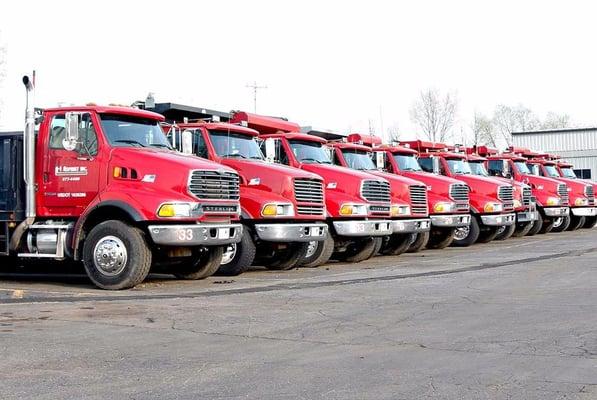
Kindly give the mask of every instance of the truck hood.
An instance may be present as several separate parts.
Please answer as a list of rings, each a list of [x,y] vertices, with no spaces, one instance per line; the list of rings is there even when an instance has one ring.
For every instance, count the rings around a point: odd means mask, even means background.
[[[174,151],[149,148],[116,147],[111,150],[111,158],[120,158],[131,161],[140,160],[147,169],[151,169],[157,172],[163,171],[164,168],[169,169],[174,167],[181,168],[185,168],[188,170],[196,169],[215,170],[220,170],[228,172],[235,172],[234,170],[215,162],[192,155],[185,154]]]
[[[402,173],[402,176],[406,176],[412,179],[421,181],[422,182],[429,186],[433,186],[435,188],[445,188],[447,193],[447,188],[452,184],[464,184],[463,180],[460,180],[445,176],[422,171],[413,172],[411,171],[406,171]]]
[[[591,185],[590,183],[581,181],[576,179],[564,178],[556,178],[557,180],[567,184],[571,190],[572,194],[576,196],[584,196],[585,191],[585,187]]]

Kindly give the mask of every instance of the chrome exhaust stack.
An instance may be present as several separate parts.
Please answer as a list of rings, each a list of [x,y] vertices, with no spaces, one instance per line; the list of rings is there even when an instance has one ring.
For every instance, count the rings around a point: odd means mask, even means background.
[[[26,186],[26,215],[27,219],[32,219],[36,217],[36,196],[35,173],[35,120],[34,97],[35,72],[34,70],[31,80],[27,75],[22,78],[26,89],[26,115],[23,142],[23,148],[24,178]]]

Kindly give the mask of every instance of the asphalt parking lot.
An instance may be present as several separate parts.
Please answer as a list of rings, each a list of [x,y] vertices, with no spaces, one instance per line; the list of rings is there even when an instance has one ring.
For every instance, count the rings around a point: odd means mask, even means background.
[[[157,275],[133,290],[112,293],[95,289],[83,276],[0,274],[0,397],[4,399],[200,399],[464,399],[596,399],[597,391],[597,229],[516,239],[475,246],[471,249],[452,249],[378,258],[359,264],[332,264],[323,268],[275,272],[256,270],[234,278],[213,277],[199,282],[183,282]]]

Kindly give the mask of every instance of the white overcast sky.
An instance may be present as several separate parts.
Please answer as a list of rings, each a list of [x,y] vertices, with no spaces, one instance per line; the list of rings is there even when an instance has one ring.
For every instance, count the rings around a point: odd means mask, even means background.
[[[592,1],[373,1],[125,1],[4,1],[0,13],[0,42],[5,48],[5,77],[0,90],[1,109],[0,128],[21,128],[24,104],[21,75],[37,69],[37,106],[90,103],[130,103],[154,91],[157,102],[176,102],[227,111],[233,109],[252,110],[252,93],[244,85],[254,81],[269,86],[258,95],[258,111],[263,114],[285,116],[303,125],[340,131],[367,131],[370,119],[377,130],[398,124],[404,138],[418,134],[409,116],[409,108],[421,89],[434,87],[442,91],[455,91],[459,99],[459,118],[456,132],[467,130],[474,110],[491,114],[497,103],[526,105],[541,116],[550,111],[569,113],[579,125],[597,123],[594,98],[597,93],[596,7]]]

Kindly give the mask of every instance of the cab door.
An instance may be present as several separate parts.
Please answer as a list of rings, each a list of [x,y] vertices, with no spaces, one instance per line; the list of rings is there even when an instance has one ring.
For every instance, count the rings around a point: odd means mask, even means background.
[[[101,163],[98,159],[100,148],[98,137],[98,121],[96,115],[88,112],[77,113],[78,117],[78,136],[73,150],[66,139],[66,112],[60,112],[52,115],[49,125],[49,133],[45,145],[47,149],[42,172],[42,181],[41,206],[45,208],[44,214],[48,216],[78,216],[98,194]]]

